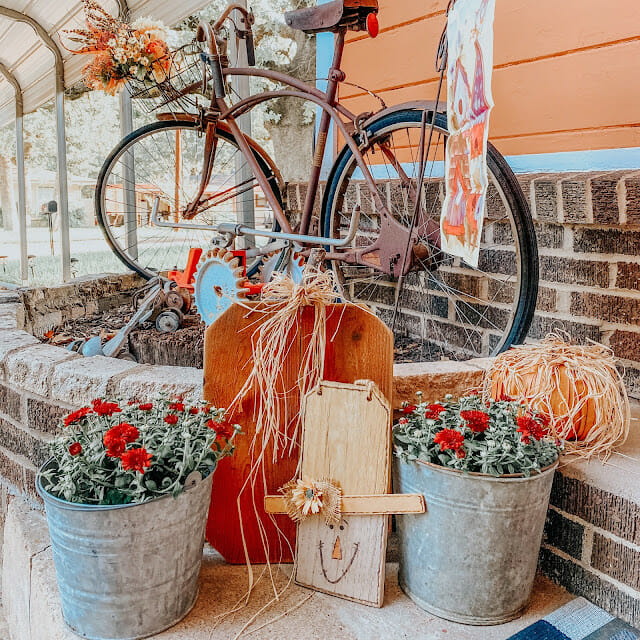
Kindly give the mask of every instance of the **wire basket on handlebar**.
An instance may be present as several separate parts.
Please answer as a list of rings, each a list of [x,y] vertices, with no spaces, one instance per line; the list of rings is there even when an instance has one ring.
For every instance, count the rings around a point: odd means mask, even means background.
[[[202,47],[198,42],[193,41],[173,51],[166,57],[167,63],[167,70],[156,73],[154,79],[141,80],[135,77],[130,79],[127,84],[127,90],[138,106],[150,113],[160,108],[165,107],[172,112],[197,112],[197,96],[206,96],[209,92],[205,66],[201,60]]]

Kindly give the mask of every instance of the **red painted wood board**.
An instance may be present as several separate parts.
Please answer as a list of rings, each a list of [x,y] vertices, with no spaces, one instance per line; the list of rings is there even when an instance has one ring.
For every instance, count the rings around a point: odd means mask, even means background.
[[[369,311],[362,307],[340,304],[328,306],[324,380],[351,383],[360,379],[372,379],[390,402],[392,394],[393,338],[391,331]],[[229,406],[243,386],[250,373],[252,365],[252,335],[267,317],[266,306],[252,302],[249,307],[234,305],[206,330],[204,350],[204,399],[219,407]],[[242,425],[243,435],[237,436],[234,455],[221,461],[214,475],[212,496],[206,535],[208,540],[229,563],[240,564],[245,562],[237,498],[249,474],[253,459],[249,448],[255,432],[254,397],[249,393],[240,406],[228,419]],[[295,546],[295,526],[287,516],[275,516],[273,521],[264,513],[264,495],[277,493],[279,488],[294,476],[299,458],[299,441],[293,452],[273,462],[271,449],[267,449],[259,479],[253,492],[248,488],[241,497],[242,524],[250,562],[263,563],[266,559],[257,513],[264,528],[271,562],[291,562]],[[302,358],[313,327],[314,311],[311,306],[301,311],[295,332],[290,337],[291,346],[283,364],[282,383],[277,391],[288,398],[281,405],[283,424],[288,424],[301,407],[297,384]],[[278,534],[277,527],[281,530],[286,542]]]

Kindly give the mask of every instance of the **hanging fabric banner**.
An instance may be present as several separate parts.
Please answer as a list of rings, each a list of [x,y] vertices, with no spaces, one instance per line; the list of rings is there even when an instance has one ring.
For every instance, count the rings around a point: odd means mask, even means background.
[[[441,218],[442,248],[444,252],[461,258],[472,267],[477,268],[488,184],[486,159],[489,119],[493,104],[491,92],[491,80],[493,64],[493,25],[496,0],[457,0],[450,11],[447,28],[448,49],[447,78],[448,126],[450,135],[446,149],[445,164],[446,195]]]

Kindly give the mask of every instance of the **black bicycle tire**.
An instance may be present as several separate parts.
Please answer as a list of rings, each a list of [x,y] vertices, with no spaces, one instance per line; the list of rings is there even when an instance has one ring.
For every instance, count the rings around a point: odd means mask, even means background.
[[[525,340],[534,317],[538,293],[539,267],[536,235],[528,203],[513,172],[504,158],[493,145],[489,142],[487,157],[488,167],[500,186],[509,203],[518,238],[520,253],[520,288],[518,301],[511,326],[506,333],[506,338],[499,351],[504,351],[514,344],[520,344]],[[333,201],[337,193],[342,172],[353,155],[349,147],[345,145],[334,162],[328,178],[321,209],[320,228],[328,238],[331,232],[331,214]],[[372,136],[384,128],[397,124],[411,122],[422,124],[423,111],[418,109],[406,109],[384,115],[368,124],[367,135]],[[435,120],[436,127],[447,130],[446,114],[437,113]],[[431,124],[431,117],[427,118],[427,124]]]
[[[114,160],[119,157],[123,150],[140,137],[145,137],[154,131],[175,128],[177,124],[187,129],[197,129],[199,125],[196,121],[184,121],[164,120],[144,125],[123,138],[107,157],[101,168],[96,185],[94,197],[94,205],[98,224],[107,243],[113,252],[123,264],[144,278],[149,279],[157,274],[144,269],[122,249],[108,231],[109,225],[105,218],[105,214],[102,208],[102,194],[103,184]],[[274,174],[269,165],[258,152],[254,150],[255,157],[270,183],[274,188],[274,194],[282,207],[283,199]],[[237,144],[232,134],[222,130],[218,130],[218,135],[233,144]],[[261,263],[257,261],[256,265],[246,272],[248,276],[254,275]],[[274,217],[274,230],[279,230],[279,225]]]

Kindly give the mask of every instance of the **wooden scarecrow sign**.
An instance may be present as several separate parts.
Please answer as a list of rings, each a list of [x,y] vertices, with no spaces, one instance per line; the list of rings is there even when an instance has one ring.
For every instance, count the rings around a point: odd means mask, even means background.
[[[300,585],[372,606],[381,607],[383,602],[388,516],[393,513],[423,513],[425,508],[423,495],[389,495],[390,477],[390,405],[372,381],[363,381],[351,384],[323,381],[304,398],[302,455],[300,477],[281,488],[282,496],[267,496],[264,503],[267,513],[286,513],[298,523],[295,581]]]

